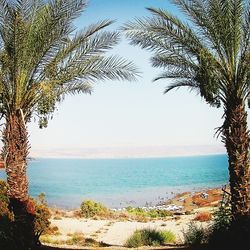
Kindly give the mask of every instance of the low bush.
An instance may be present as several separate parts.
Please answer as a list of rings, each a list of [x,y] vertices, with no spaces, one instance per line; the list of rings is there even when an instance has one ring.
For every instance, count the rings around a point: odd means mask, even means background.
[[[71,238],[66,241],[66,244],[71,245],[84,245],[85,243],[85,238],[83,234],[81,233],[74,233],[71,237]]]
[[[8,207],[9,201],[8,197],[7,196],[7,184],[5,181],[1,180],[0,181],[0,249],[15,249],[15,246],[11,243],[13,243],[13,233],[11,229],[11,222],[12,222],[14,218],[12,213],[10,212]]]
[[[51,216],[47,203],[45,199],[45,195],[46,194],[42,193],[34,200],[35,208],[35,222],[34,220],[35,226],[35,233],[38,239],[39,239],[40,236],[47,231],[50,225],[50,221],[49,220]]]
[[[129,238],[126,242],[125,245],[127,247],[131,247],[129,248],[135,247],[133,248],[144,246],[158,246],[163,245],[167,243],[170,243],[175,241],[175,236],[172,232],[168,231],[159,231],[152,229],[142,229],[140,230],[136,230]]]
[[[167,230],[165,231],[160,231],[161,236],[162,235],[164,239],[164,243],[175,243],[176,241],[176,237],[174,233],[171,231]]]
[[[72,245],[76,246],[87,247],[92,247],[96,248],[101,247],[107,247],[108,245],[102,242],[99,242],[93,239],[84,237],[84,234],[75,232],[77,233],[69,234],[68,233],[69,238],[64,240],[65,239],[63,239],[52,237],[49,235],[43,235],[41,236],[41,240],[44,244],[45,243],[56,245],[68,245],[72,246]]]
[[[197,225],[196,223],[192,222],[190,224],[189,222],[188,229],[185,231],[183,231],[184,238],[184,242],[186,245],[197,246],[202,244],[207,243],[208,235],[208,230],[202,227],[202,225]]]
[[[211,220],[212,218],[212,214],[208,212],[202,212],[198,213],[195,217],[194,220],[202,222],[206,222]]]
[[[6,182],[0,179],[0,245],[0,249],[16,249],[16,247],[11,245],[14,241],[13,231],[13,226],[15,226],[15,222],[13,213],[9,209],[9,200],[7,194],[8,187]],[[44,231],[49,227],[50,221],[49,223],[50,213],[47,204],[45,200],[45,195],[41,194],[37,199],[30,199],[27,203],[27,211],[34,216],[34,229],[37,241],[39,241],[39,238]]]
[[[198,225],[193,222],[190,224],[188,230],[185,232],[183,232],[186,245],[194,245],[207,244],[208,249],[245,249],[249,242],[250,229],[249,224],[250,224],[250,220],[249,216],[243,219],[242,224],[234,224],[231,209],[230,195],[224,191],[221,203],[219,208],[213,215],[213,219],[209,227],[205,229],[200,225]],[[200,221],[204,221],[203,219],[208,217],[204,215],[198,214],[196,219]]]
[[[80,208],[81,216],[85,217],[86,218],[90,218],[95,216],[106,217],[112,212],[106,207],[102,204],[94,201],[92,200],[86,200],[82,202]]]
[[[210,227],[210,232],[208,241],[210,246],[219,247],[223,247],[227,245],[229,246],[231,244],[230,242],[234,240],[234,236],[232,235],[231,228],[232,216],[230,204],[228,195],[224,194],[224,196],[222,200],[220,205],[219,210],[214,213],[214,219],[212,224]]]
[[[62,234],[59,232],[59,228],[56,226],[50,226],[47,228],[46,229],[43,234],[43,235],[47,234],[45,235],[58,235]]]
[[[172,212],[164,210],[154,209],[150,210],[146,210],[141,208],[134,208],[130,206],[131,207],[127,207],[126,210],[129,214],[135,215],[140,217],[149,218],[163,218],[174,215],[172,213]]]

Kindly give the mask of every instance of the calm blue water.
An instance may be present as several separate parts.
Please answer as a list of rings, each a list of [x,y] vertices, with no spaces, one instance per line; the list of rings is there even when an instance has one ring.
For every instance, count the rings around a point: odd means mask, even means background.
[[[29,163],[28,172],[30,183],[30,194],[36,197],[39,193],[44,192],[50,205],[71,208],[80,206],[81,201],[87,198],[91,198],[102,202],[111,207],[117,207],[129,205],[143,205],[147,202],[157,203],[160,200],[168,198],[175,193],[183,191],[212,187],[217,187],[227,183],[228,178],[227,163],[227,159],[226,155],[214,155],[210,156],[182,157],[160,158],[126,159],[37,159]],[[5,178],[3,170],[0,170],[0,177]]]

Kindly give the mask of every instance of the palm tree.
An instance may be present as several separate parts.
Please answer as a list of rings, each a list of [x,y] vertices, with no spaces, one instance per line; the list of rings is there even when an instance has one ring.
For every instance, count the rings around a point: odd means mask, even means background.
[[[128,80],[134,80],[138,72],[133,64],[115,56],[106,56],[105,53],[119,42],[119,32],[102,31],[113,22],[106,20],[96,23],[76,32],[72,22],[83,12],[86,6],[86,0],[53,0],[49,1],[39,0],[0,0],[0,113],[5,125],[3,132],[3,148],[2,153],[5,163],[9,190],[10,206],[14,212],[16,225],[30,218],[27,212],[28,196],[28,182],[26,173],[27,159],[30,147],[28,137],[27,124],[34,117],[38,117],[40,127],[46,127],[47,123],[56,107],[57,103],[62,101],[65,95],[70,94],[91,93],[93,82],[109,79]],[[20,240],[18,249],[22,249]]]
[[[125,25],[123,29],[133,45],[138,45],[153,52],[151,60],[153,67],[161,67],[165,71],[154,80],[171,79],[172,83],[166,87],[165,94],[173,89],[184,86],[196,91],[212,106],[218,107],[222,106],[224,110],[224,122],[219,130],[228,153],[231,200],[231,208],[233,216],[233,221],[237,223],[246,221],[250,214],[250,199],[249,195],[250,181],[248,152],[249,154],[249,132],[247,126],[246,102],[249,97],[250,89],[250,2],[241,0],[173,0],[174,4],[188,17],[187,22],[162,9],[148,8],[153,17],[138,19]]]

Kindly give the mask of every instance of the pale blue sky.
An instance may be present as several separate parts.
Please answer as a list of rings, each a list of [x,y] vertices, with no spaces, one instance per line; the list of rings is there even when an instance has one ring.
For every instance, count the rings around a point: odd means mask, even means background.
[[[37,125],[30,124],[30,139],[33,152],[45,149],[52,152],[57,148],[72,150],[82,148],[95,147],[116,147],[161,146],[202,145],[216,145],[221,144],[219,139],[214,138],[214,129],[222,124],[222,110],[209,107],[201,98],[194,93],[190,93],[186,88],[163,95],[164,88],[168,83],[168,81],[153,83],[152,79],[161,71],[151,68],[149,61],[150,53],[129,45],[127,39],[123,40],[112,52],[133,61],[142,73],[142,77],[136,82],[128,82],[108,81],[95,84],[93,95],[68,96],[55,113],[54,118],[46,129],[40,130]],[[75,22],[79,28],[102,19],[115,19],[116,23],[110,27],[116,29],[124,23],[136,17],[148,16],[149,14],[145,7],[161,7],[179,15],[178,11],[166,0],[90,0],[88,10]]]

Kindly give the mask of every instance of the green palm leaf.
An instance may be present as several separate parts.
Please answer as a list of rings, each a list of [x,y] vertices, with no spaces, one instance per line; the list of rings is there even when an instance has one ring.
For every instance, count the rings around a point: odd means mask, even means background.
[[[63,99],[60,97],[67,94],[86,93],[90,93],[92,88],[91,84],[97,81],[104,80],[135,80],[137,73],[136,67],[130,62],[116,56],[106,56],[106,52],[114,47],[120,41],[120,36],[118,32],[113,32],[103,31],[106,27],[110,26],[113,22],[108,20],[101,21],[84,28],[80,31],[76,32],[73,22],[83,11],[86,7],[86,0],[80,0],[71,1],[61,0],[52,0],[47,3],[41,0],[29,0],[9,1],[1,0],[0,21],[0,86],[2,91],[1,106],[3,107],[2,112],[6,115],[16,109],[22,109],[27,121],[33,114],[40,116],[39,104],[46,102],[46,97],[51,105],[47,112],[43,109],[41,119],[52,113],[58,101]]]

